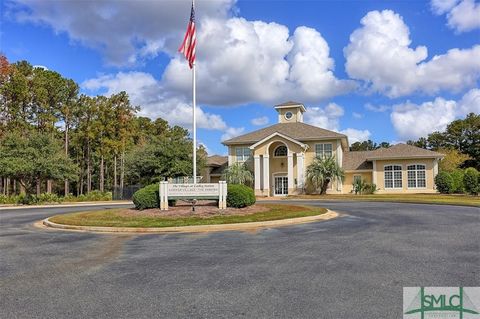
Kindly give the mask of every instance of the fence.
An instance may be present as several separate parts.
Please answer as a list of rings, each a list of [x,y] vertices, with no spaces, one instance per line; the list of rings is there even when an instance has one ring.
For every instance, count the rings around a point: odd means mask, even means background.
[[[118,186],[113,188],[113,190],[112,194],[113,200],[130,200],[133,198],[133,194],[138,190],[142,188],[142,185],[132,185],[128,186],[125,186],[122,188]]]

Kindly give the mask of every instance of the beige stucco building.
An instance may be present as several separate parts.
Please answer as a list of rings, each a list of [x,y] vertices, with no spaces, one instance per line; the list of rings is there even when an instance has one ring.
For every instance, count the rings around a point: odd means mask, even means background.
[[[382,148],[372,151],[349,151],[348,139],[346,135],[324,129],[303,123],[303,115],[306,109],[303,104],[295,102],[287,102],[275,106],[278,116],[278,123],[222,142],[228,147],[228,157],[210,157],[205,178],[207,182],[214,182],[220,179],[222,168],[237,162],[246,162],[254,171],[254,188],[257,196],[280,196],[316,192],[306,181],[306,169],[315,157],[334,156],[345,172],[345,180],[331,184],[326,193],[343,194],[352,192],[354,179],[361,178],[370,183],[376,183],[378,193],[419,193],[436,192],[433,179],[438,172],[438,162],[444,155],[435,152],[404,144],[398,144],[388,148]]]

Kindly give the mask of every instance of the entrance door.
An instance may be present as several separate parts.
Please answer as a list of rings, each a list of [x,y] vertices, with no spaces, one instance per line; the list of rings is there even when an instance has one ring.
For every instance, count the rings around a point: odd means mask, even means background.
[[[288,177],[284,176],[275,176],[274,179],[274,195],[288,195]]]

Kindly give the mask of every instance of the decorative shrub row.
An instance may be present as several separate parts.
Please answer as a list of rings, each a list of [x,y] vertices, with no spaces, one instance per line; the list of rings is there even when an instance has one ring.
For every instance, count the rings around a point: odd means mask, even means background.
[[[467,193],[473,195],[477,195],[480,191],[480,173],[474,168],[468,168],[464,170],[459,169],[452,172],[441,171],[435,178],[435,183],[439,192],[444,194],[459,193]]]
[[[23,194],[17,195],[7,196],[0,194],[0,204],[22,204],[27,205],[40,204],[53,203],[74,202],[97,201],[108,201],[112,200],[112,192],[101,192],[96,190],[84,195],[74,196],[70,194],[64,197],[53,193],[43,193],[38,196],[31,194]]]

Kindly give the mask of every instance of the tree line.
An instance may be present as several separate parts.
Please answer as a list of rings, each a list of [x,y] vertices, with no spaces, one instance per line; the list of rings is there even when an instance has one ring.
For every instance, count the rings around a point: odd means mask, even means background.
[[[6,195],[31,193],[36,194],[49,193],[81,195],[96,190],[103,192],[135,184],[145,185],[168,177],[191,176],[192,164],[192,143],[187,130],[178,126],[171,126],[161,118],[154,120],[137,115],[141,107],[132,105],[126,92],[105,96],[90,96],[80,93],[79,85],[71,79],[65,78],[57,72],[36,67],[25,61],[10,63],[3,54],[0,58],[0,194]],[[207,152],[200,147],[197,166],[199,173],[205,164]]]

